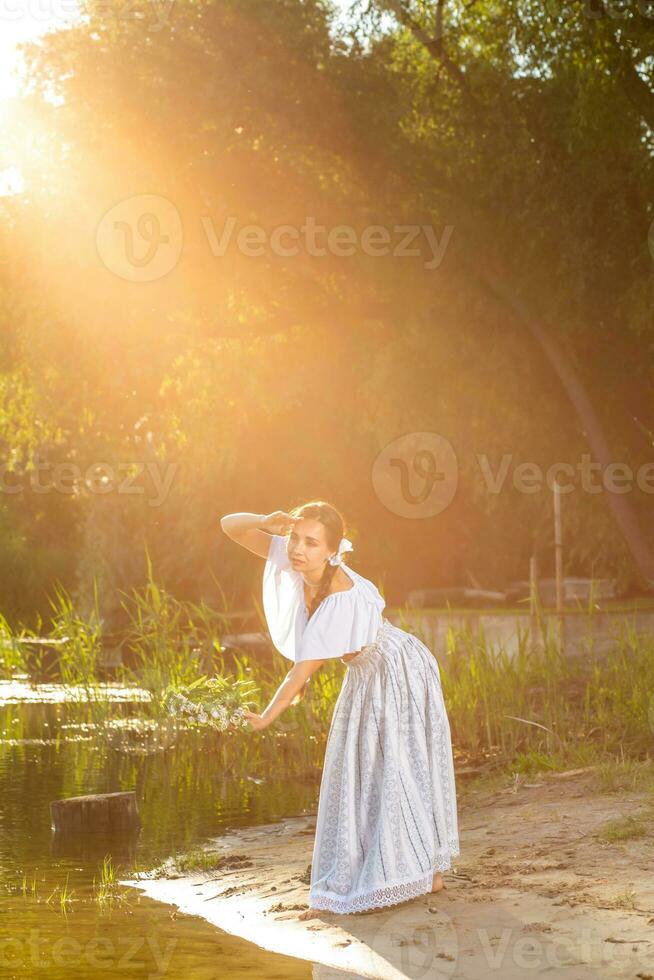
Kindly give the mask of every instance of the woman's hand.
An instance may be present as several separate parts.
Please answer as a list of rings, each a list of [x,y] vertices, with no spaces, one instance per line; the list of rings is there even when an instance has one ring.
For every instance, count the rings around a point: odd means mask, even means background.
[[[243,710],[243,716],[250,725],[252,725],[253,730],[261,730],[266,728],[270,722],[264,720],[261,715],[253,712]]]
[[[275,511],[265,517],[263,522],[261,522],[260,527],[272,534],[286,535],[301,518],[293,517],[287,513],[282,511]]]

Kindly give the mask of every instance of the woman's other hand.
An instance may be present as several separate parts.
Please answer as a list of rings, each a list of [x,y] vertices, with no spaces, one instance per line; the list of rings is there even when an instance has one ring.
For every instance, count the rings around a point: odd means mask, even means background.
[[[251,725],[254,730],[261,730],[266,728],[269,723],[263,719],[261,715],[250,711],[243,711],[243,716],[247,722]]]

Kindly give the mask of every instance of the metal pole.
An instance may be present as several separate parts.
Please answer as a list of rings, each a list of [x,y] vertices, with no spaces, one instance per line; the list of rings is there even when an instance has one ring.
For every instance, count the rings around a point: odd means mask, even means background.
[[[538,578],[537,559],[535,555],[530,556],[529,569],[530,595],[530,633],[532,646],[535,646],[538,638]]]
[[[556,608],[559,631],[559,646],[562,651],[563,645],[564,612],[562,540],[561,505],[561,494],[559,485],[556,481],[553,486],[554,500],[555,558],[556,592]]]

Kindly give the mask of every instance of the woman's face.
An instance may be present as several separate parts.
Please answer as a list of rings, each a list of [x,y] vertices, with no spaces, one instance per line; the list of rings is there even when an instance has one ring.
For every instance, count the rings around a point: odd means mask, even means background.
[[[327,543],[325,526],[319,521],[314,518],[301,518],[294,526],[290,533],[287,545],[287,554],[292,563],[293,568],[304,573],[323,569],[326,560],[334,553],[334,549],[330,549]]]

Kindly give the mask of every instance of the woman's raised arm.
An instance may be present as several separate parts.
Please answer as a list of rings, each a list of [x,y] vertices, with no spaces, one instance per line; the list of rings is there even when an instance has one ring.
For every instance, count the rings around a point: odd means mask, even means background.
[[[277,511],[270,514],[235,513],[226,515],[220,518],[220,526],[227,536],[248,550],[264,558],[268,558],[271,534],[284,534],[291,529],[298,519],[282,511]]]

